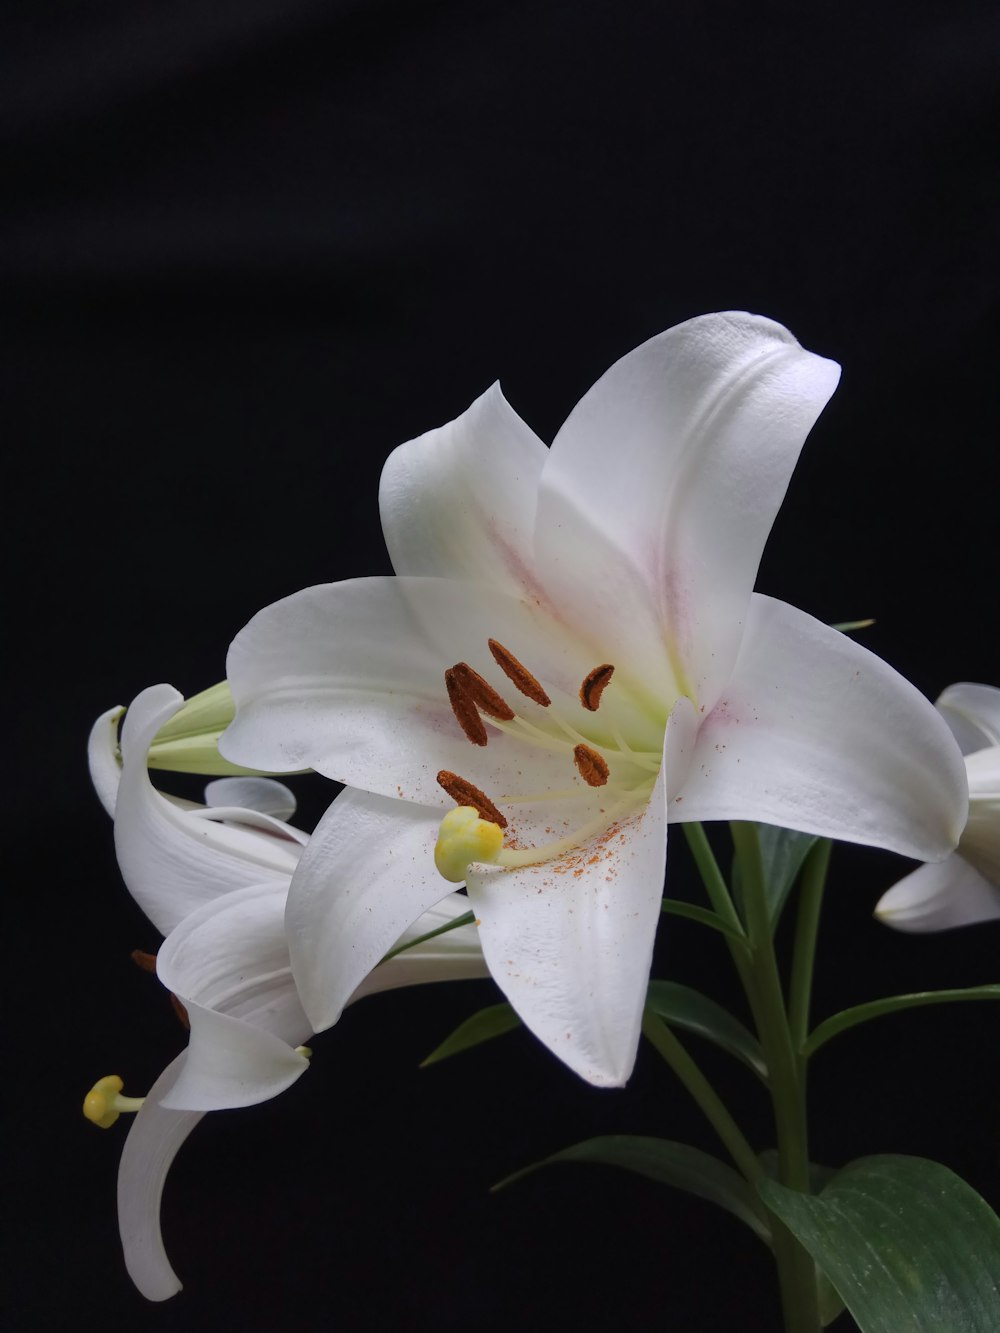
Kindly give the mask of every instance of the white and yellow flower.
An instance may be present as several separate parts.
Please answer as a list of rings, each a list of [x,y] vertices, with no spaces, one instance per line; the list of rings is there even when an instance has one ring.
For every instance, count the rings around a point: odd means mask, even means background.
[[[935,704],[952,730],[964,754],[970,801],[968,819],[955,852],[939,863],[921,866],[898,882],[880,899],[874,913],[884,924],[906,932],[931,932],[1000,918],[1000,689],[986,685],[964,682],[947,687]]]
[[[229,759],[274,773],[309,766],[348,785],[318,826],[293,876],[286,916],[293,969],[305,1010],[317,1030],[334,1023],[351,992],[397,935],[464,876],[491,973],[526,1024],[568,1065],[594,1084],[621,1085],[633,1066],[661,897],[669,820],[754,819],[934,859],[954,848],[967,811],[962,760],[942,719],[916,690],[873,654],[798,610],[752,592],[760,556],[803,441],[838,381],[838,366],[804,350],[786,330],[764,318],[733,312],[694,319],[654,338],[621,360],[583,397],[548,450],[492,387],[459,419],[395,450],[385,466],[380,495],[383,530],[397,577],[359,579],[307,589],[266,608],[235,638],[227,665],[238,714],[219,745]]]
[[[163,1248],[158,1209],[165,1177],[178,1150],[205,1111],[252,1105],[281,1093],[308,1068],[308,1052],[302,1045],[312,1033],[293,979],[283,920],[290,879],[309,836],[284,821],[296,808],[293,794],[279,782],[251,777],[221,779],[208,785],[205,806],[165,796],[152,786],[146,760],[154,738],[183,705],[182,696],[169,685],[144,690],[126,712],[119,751],[117,736],[121,708],[111,710],[95,722],[89,745],[90,771],[99,797],[115,821],[115,843],[122,874],[134,898],[166,938],[155,959],[158,978],[186,1008],[191,1030],[188,1048],[167,1066],[144,1099],[122,1096],[123,1081],[114,1075],[99,1079],[85,1100],[85,1115],[107,1128],[124,1112],[138,1111],[122,1154],[118,1186],[119,1223],[127,1269],[141,1292],[151,1300],[164,1300],[181,1288]],[[393,957],[359,980],[351,997],[420,982],[487,975],[476,931],[465,925]],[[453,921],[468,909],[467,899],[452,894],[414,924],[397,946]]]

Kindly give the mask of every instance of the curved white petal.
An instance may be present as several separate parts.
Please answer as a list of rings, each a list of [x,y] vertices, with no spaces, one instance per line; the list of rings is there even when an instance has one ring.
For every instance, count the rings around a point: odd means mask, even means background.
[[[293,971],[304,1009],[316,1032],[332,1026],[362,981],[414,921],[451,891],[435,869],[433,854],[441,811],[348,788],[336,798],[315,829],[291,882],[285,918]]]
[[[578,1075],[598,1086],[622,1086],[630,1075],[635,1058],[662,895],[666,851],[668,791],[683,778],[692,755],[695,725],[691,703],[682,699],[671,716],[665,740],[664,759],[649,803],[640,813],[617,824],[558,860],[513,871],[470,871],[468,896],[478,917],[483,950],[493,977],[530,1030]]]
[[[201,1117],[201,1112],[167,1110],[160,1104],[182,1073],[188,1055],[185,1051],[167,1067],[156,1081],[132,1124],[123,1149],[118,1172],[118,1220],[127,1271],[141,1294],[150,1301],[163,1301],[177,1293],[182,1287],[168,1260],[163,1244],[160,1223],[160,1205],[165,1179],[176,1154]]]
[[[956,845],[967,815],[967,785],[960,753],[941,716],[917,690],[883,661],[844,635],[786,604],[754,594],[739,660],[718,704],[702,723],[688,780],[671,805],[671,820],[752,819],[849,841],[881,846],[923,860],[939,859]]]
[[[611,546],[624,554],[647,589],[673,657],[682,662],[697,701],[712,707],[733,663],[762,550],[803,442],[838,382],[839,366],[804,350],[786,329],[769,320],[738,311],[698,317],[656,336],[618,361],[580,401],[555,439],[541,478],[535,544],[539,572],[551,595],[573,620],[586,623],[600,613],[609,635],[628,638],[632,627],[615,616],[614,599],[591,596],[606,580]]]
[[[295,812],[297,803],[294,793],[284,784],[273,779],[252,777],[232,777],[216,779],[206,785],[204,797],[206,807],[237,807],[268,815],[280,821],[287,821]]]
[[[903,878],[881,898],[875,909],[875,915],[881,922],[898,930],[917,933],[940,931],[1000,918],[1000,889],[991,883],[957,853],[940,862],[922,866]]]
[[[967,682],[950,685],[939,697],[936,702],[965,755],[987,747],[1000,747],[1000,689],[989,685]]]
[[[399,447],[389,456],[382,474],[379,498],[385,542],[397,574],[456,577],[518,592],[532,585],[532,542],[538,481],[548,450],[505,401],[499,385],[495,384],[458,419]]]
[[[157,973],[162,983],[182,1000],[190,1019],[191,1035],[185,1068],[162,1104],[175,1109],[208,1110],[251,1105],[281,1093],[308,1068],[308,1060],[293,1048],[312,1035],[295,990],[284,927],[287,882],[244,887],[211,901],[184,919],[169,935],[157,955]]]
[[[114,817],[121,772],[121,766],[118,755],[118,727],[120,718],[125,711],[123,706],[117,706],[102,714],[94,723],[88,738],[88,768],[93,787],[103,807],[110,817]]]
[[[160,931],[167,933],[199,905],[230,890],[271,878],[286,881],[298,859],[302,834],[264,815],[243,811],[247,821],[264,827],[252,828],[218,822],[223,813],[184,809],[159,793],[149,780],[145,754],[158,729],[184,703],[180,694],[167,684],[145,689],[128,709],[121,735],[122,770],[115,813],[115,846],[122,874],[129,891]]]
[[[466,924],[413,947],[375,967],[350,997],[350,1003],[370,994],[411,985],[440,981],[472,979],[489,976],[476,925]],[[469,899],[457,893],[450,893],[447,897],[423,913],[393,944],[394,948],[448,924],[469,911],[471,906]]]
[[[494,661],[487,644],[491,637],[506,645],[543,684],[557,705],[584,717],[578,698],[580,683],[597,662],[591,649],[574,637],[542,607],[481,586],[440,578],[371,578],[306,589],[263,610],[240,632],[229,651],[228,672],[238,707],[236,718],[219,743],[231,760],[276,771],[311,767],[337,780],[381,794],[427,804],[447,803],[435,780],[440,769],[456,772],[491,794],[508,791],[512,775],[523,772],[529,790],[573,781],[572,749],[533,748],[500,732],[487,718],[488,746],[470,744],[450,709],[444,679],[446,669],[464,661],[493,683],[517,710],[542,727],[555,728],[546,711],[520,696]],[[601,704],[600,723],[616,723],[638,746],[661,746],[661,733],[616,677]]]
[[[959,846],[960,854],[996,885],[1000,885],[1000,747],[991,747],[967,755],[965,761],[970,796],[969,815]]]

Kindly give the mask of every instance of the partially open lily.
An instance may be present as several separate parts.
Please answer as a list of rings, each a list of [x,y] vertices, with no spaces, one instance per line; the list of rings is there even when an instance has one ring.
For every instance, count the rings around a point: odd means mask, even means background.
[[[227,778],[209,784],[205,806],[164,796],[151,784],[146,764],[149,744],[184,701],[172,687],[163,684],[142,692],[128,709],[118,750],[119,707],[103,715],[92,729],[89,751],[92,778],[103,804],[114,817],[116,847],[125,883],[148,916],[167,936],[155,960],[158,978],[183,1004],[192,1028],[188,1048],[166,1068],[145,1099],[122,1096],[122,1080],[115,1075],[99,1079],[84,1103],[87,1117],[107,1128],[124,1112],[138,1111],[122,1153],[118,1190],[119,1222],[127,1268],[140,1291],[151,1300],[164,1300],[181,1288],[163,1249],[158,1215],[163,1184],[175,1154],[205,1111],[251,1105],[281,1093],[308,1068],[308,1053],[301,1045],[313,1032],[300,1004],[292,974],[283,921],[290,876],[309,837],[282,819],[294,811],[294,796],[283,784],[260,778]],[[487,975],[476,931],[464,925],[385,961],[356,988],[352,997],[419,982]],[[414,924],[398,945],[457,920],[469,907],[466,898],[453,894]]]
[[[804,350],[784,328],[757,316],[733,313],[700,317],[654,338],[618,362],[583,398],[547,450],[493,387],[460,418],[397,449],[386,463],[381,486],[382,525],[398,578],[361,579],[307,589],[265,609],[235,638],[227,665],[238,714],[219,746],[235,762],[276,772],[309,766],[348,785],[320,823],[293,877],[286,917],[294,972],[306,1011],[317,1030],[333,1024],[352,989],[405,927],[464,875],[490,971],[528,1027],[593,1084],[621,1085],[632,1069],[660,905],[668,820],[754,819],[935,858],[952,849],[966,817],[961,757],[940,717],[916,690],[874,655],[800,611],[752,592],[761,552],[802,443],[838,381],[838,366]]]
[[[921,866],[898,882],[879,900],[874,913],[884,924],[906,932],[931,932],[1000,918],[1000,689],[986,685],[962,682],[946,688],[936,703],[964,753],[970,800],[968,819],[956,852],[939,863]]]

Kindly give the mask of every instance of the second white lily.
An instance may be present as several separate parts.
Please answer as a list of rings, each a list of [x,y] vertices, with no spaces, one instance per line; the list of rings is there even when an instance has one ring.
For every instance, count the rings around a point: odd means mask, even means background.
[[[933,932],[1000,918],[1000,689],[987,685],[964,682],[947,687],[935,704],[952,730],[964,754],[970,796],[969,815],[956,852],[940,863],[921,866],[898,882],[879,901],[874,914],[885,924],[905,932]]]
[[[205,1111],[252,1105],[281,1093],[309,1067],[301,1045],[312,1033],[293,980],[283,920],[291,874],[309,837],[280,818],[294,811],[294,796],[279,783],[259,778],[230,778],[209,784],[205,807],[162,795],[150,782],[146,758],[154,737],[183,704],[182,695],[166,684],[143,691],[127,711],[118,758],[118,707],[100,717],[92,730],[89,751],[91,774],[100,799],[114,819],[118,861],[130,893],[166,937],[155,962],[159,979],[185,1005],[191,1028],[190,1044],[161,1074],[145,1099],[122,1098],[119,1078],[101,1079],[88,1098],[87,1115],[108,1127],[121,1111],[139,1110],[122,1153],[118,1186],[119,1223],[127,1269],[141,1293],[151,1300],[165,1300],[181,1288],[163,1247],[159,1216],[163,1185],[175,1155]],[[355,988],[351,998],[408,984],[487,975],[476,931],[465,925],[417,946],[380,965]],[[467,899],[453,894],[416,922],[397,946],[452,922],[469,909]]]

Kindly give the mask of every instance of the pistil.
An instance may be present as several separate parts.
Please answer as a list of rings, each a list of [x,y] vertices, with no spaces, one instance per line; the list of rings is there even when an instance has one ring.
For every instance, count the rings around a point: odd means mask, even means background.
[[[120,1077],[113,1075],[100,1078],[87,1095],[83,1103],[83,1113],[86,1118],[101,1128],[108,1128],[116,1122],[120,1114],[138,1111],[146,1099],[122,1096],[123,1081]]]

